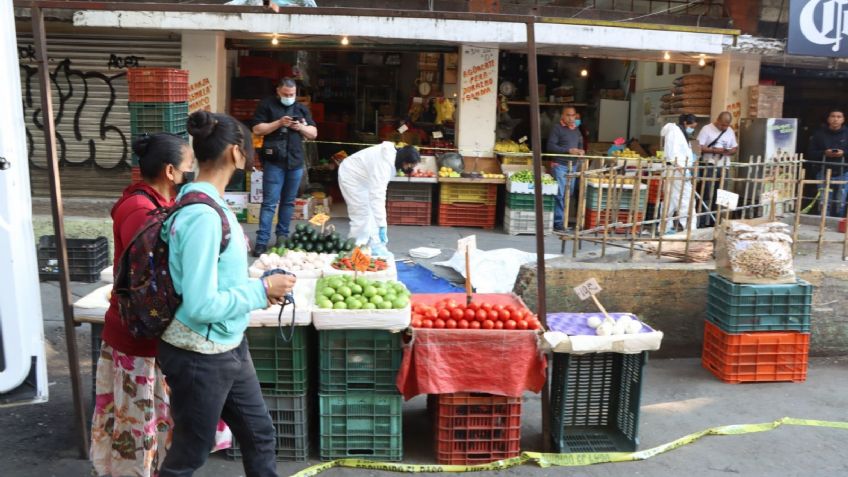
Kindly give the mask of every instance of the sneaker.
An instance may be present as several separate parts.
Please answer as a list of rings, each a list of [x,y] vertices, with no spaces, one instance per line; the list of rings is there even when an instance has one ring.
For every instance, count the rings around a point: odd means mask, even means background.
[[[258,244],[254,246],[252,253],[253,257],[259,257],[267,251],[267,246],[263,244]]]

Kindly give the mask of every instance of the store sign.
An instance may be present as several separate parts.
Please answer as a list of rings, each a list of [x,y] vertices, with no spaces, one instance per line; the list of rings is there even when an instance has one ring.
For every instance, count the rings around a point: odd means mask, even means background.
[[[580,285],[574,288],[575,292],[581,300],[586,300],[603,291],[599,284],[595,278],[591,278]]]
[[[848,0],[790,0],[789,38],[787,48],[787,52],[791,54],[832,57],[848,57]]]

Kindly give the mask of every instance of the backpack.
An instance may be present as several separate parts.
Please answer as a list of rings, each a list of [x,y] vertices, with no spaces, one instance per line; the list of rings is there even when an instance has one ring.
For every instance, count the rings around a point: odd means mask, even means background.
[[[188,192],[171,208],[158,208],[150,212],[151,217],[136,234],[127,246],[116,266],[113,291],[117,299],[120,317],[132,336],[138,338],[158,338],[172,321],[179,306],[182,302],[182,297],[176,293],[170,273],[169,262],[169,247],[167,242],[161,238],[161,233],[166,221],[184,207],[195,204],[205,204],[213,208],[221,218],[222,228],[222,238],[219,253],[223,253],[229,243],[231,234],[229,222],[223,209],[209,196],[202,192]]]

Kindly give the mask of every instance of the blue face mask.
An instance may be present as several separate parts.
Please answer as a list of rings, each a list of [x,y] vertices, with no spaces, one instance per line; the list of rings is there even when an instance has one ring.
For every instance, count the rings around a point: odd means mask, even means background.
[[[695,130],[693,127],[687,127],[686,130],[687,134],[693,134]]]
[[[580,127],[582,123],[582,120],[580,119],[576,119],[575,122],[575,127]]]
[[[284,97],[280,99],[282,104],[287,107],[292,105],[296,102],[294,97]]]

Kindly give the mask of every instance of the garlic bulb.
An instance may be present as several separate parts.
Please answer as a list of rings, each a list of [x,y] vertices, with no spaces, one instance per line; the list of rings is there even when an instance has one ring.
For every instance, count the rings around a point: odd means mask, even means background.
[[[613,326],[609,325],[609,323],[605,321],[598,326],[595,331],[597,336],[608,336],[613,333],[612,332]]]
[[[596,316],[592,316],[587,319],[587,325],[592,328],[596,329],[601,325],[602,321],[600,317]]]
[[[629,334],[636,334],[640,332],[642,330],[643,326],[641,322],[637,320],[633,320],[627,325],[626,329],[626,333]]]

